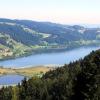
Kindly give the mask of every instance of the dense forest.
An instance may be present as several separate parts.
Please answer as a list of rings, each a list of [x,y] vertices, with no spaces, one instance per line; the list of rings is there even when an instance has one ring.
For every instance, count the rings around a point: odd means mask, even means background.
[[[2,52],[0,55],[0,60],[3,59],[13,57],[17,57],[22,56],[28,54],[32,52],[36,53],[41,51],[41,52],[45,51],[45,52],[49,50],[50,51],[54,51],[66,49],[70,49],[79,47],[84,46],[96,46],[100,45],[100,29],[98,28],[87,28],[82,26],[76,25],[71,26],[69,25],[65,25],[53,23],[47,22],[39,22],[28,20],[16,20],[4,19],[0,18],[0,52]]]
[[[100,100],[100,50],[96,50],[98,51],[93,51],[87,56],[83,59],[77,60],[79,61],[71,62],[71,63],[67,65],[67,64],[62,67],[58,67],[57,69],[48,72],[40,78],[36,77],[34,77],[28,80],[26,78],[20,83],[15,87],[4,87],[0,89],[0,100]]]

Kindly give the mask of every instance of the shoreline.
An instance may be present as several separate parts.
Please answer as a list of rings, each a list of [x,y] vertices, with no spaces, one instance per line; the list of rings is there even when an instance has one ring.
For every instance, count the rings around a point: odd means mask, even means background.
[[[33,66],[27,68],[23,67],[25,68],[16,68],[18,69],[14,68],[0,68],[0,77],[7,75],[11,75],[11,74],[15,75],[19,75],[23,76],[28,77],[40,76],[51,70],[54,70],[56,68],[54,66],[50,65],[43,65],[41,66],[37,66],[33,67]]]
[[[31,56],[29,55],[35,55],[45,53],[57,53],[67,51],[76,49],[84,47],[100,47],[100,45],[94,45],[96,46],[92,45],[90,45],[84,46],[86,45],[80,46],[79,45],[75,47],[71,47],[59,48],[52,48],[46,49],[48,48],[44,49],[46,48],[42,49],[33,50],[27,53],[16,57],[16,56],[9,57],[1,59],[0,60],[1,61],[5,61],[19,58]]]
[[[8,75],[17,75],[22,76],[28,78],[37,77],[41,77],[47,72],[51,70],[55,70],[55,67],[51,65],[44,65],[40,66],[36,66],[34,67],[32,66],[28,68],[21,68],[17,69],[11,68],[0,68],[0,77],[2,77]],[[4,87],[13,86],[13,87],[17,85],[17,83],[15,84],[0,84],[0,88]]]

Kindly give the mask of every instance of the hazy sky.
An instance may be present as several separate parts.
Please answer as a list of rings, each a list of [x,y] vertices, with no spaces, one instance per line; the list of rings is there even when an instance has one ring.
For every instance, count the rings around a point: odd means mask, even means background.
[[[30,19],[40,21],[50,21],[54,22],[67,24],[76,23],[81,23],[96,24],[100,24],[100,0],[0,0],[0,17],[3,18],[21,19]]]

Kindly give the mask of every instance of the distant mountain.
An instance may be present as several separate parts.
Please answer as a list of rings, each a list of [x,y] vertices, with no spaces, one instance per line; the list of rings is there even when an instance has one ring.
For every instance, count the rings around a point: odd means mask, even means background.
[[[100,24],[80,24],[83,26],[90,28],[100,28]]]
[[[17,20],[5,19],[1,18],[0,21],[0,45],[1,53],[0,55],[1,59],[6,56],[10,56],[12,55],[8,55],[11,54],[16,57],[16,56],[20,56],[24,54],[31,52],[29,51],[34,51],[34,52],[40,49],[46,49],[44,50],[53,49],[67,49],[82,46],[94,45],[92,46],[99,45],[100,43],[100,29],[98,28],[86,28],[82,26],[76,25],[71,26],[69,25],[63,25],[54,23],[46,22],[39,22],[28,20]],[[2,54],[3,51],[3,56]],[[6,51],[8,52],[5,52]]]

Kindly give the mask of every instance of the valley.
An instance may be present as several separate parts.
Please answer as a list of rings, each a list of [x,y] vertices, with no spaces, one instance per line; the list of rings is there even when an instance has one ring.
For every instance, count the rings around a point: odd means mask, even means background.
[[[14,58],[16,58],[33,54],[36,54],[46,52],[55,52],[60,51],[67,50],[84,46],[100,46],[100,29],[98,28],[87,28],[82,26],[76,25],[71,26],[69,25],[65,25],[53,23],[47,22],[39,22],[28,20],[16,20],[6,19],[0,18],[0,60],[4,60]]]
[[[70,63],[78,60],[83,58],[87,55],[94,50],[94,51],[100,49],[100,47],[82,47],[84,48],[80,48],[72,50],[62,52],[54,53],[44,53],[40,54],[32,55],[25,57],[13,59],[6,60],[4,61],[0,61],[0,82],[2,87],[2,85],[5,86],[10,86],[8,85],[12,86],[21,82],[24,78],[25,77],[30,78],[34,77],[38,77],[41,78],[46,73],[51,70],[52,71],[58,68],[60,68],[66,64],[70,64]]]
[[[0,100],[100,100],[100,0],[0,0]]]

